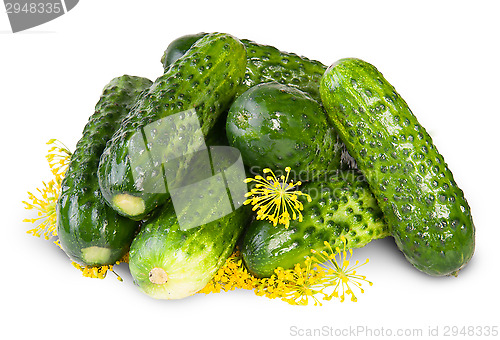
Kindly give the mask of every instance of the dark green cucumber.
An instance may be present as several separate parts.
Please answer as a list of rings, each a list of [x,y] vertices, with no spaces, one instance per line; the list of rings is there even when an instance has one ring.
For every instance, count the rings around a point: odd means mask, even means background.
[[[214,33],[205,36],[199,40],[159,78],[154,83],[131,111],[120,128],[113,137],[102,155],[98,173],[100,186],[104,197],[112,207],[122,215],[140,220],[155,208],[165,203],[169,199],[168,187],[162,174],[163,168],[161,163],[152,160],[152,150],[149,142],[141,145],[134,142],[155,138],[156,129],[170,128],[163,125],[160,120],[190,109],[195,109],[203,135],[207,135],[221,114],[227,110],[233,99],[237,88],[244,76],[246,60],[244,47],[238,40],[227,34]],[[192,134],[181,140],[172,138],[160,152],[163,161],[167,155],[178,147],[190,146],[200,142],[198,134]],[[188,154],[190,150],[186,149],[182,154]],[[138,172],[134,174],[138,166],[142,169]],[[134,157],[134,166],[130,165]],[[163,138],[169,138],[167,133]]]
[[[140,93],[150,87],[152,83],[149,79],[124,75],[114,79],[104,88],[102,95],[95,108],[95,112],[90,118],[83,131],[83,136],[78,142],[75,150],[71,157],[68,169],[62,182],[62,190],[57,203],[57,232],[62,248],[72,260],[81,264],[96,266],[113,264],[117,261],[127,252],[138,225],[137,222],[121,217],[107,205],[101,194],[96,174],[99,162],[99,158],[107,142],[120,125],[121,121],[135,103]]]
[[[272,46],[258,44],[249,40],[244,39],[242,40],[247,52],[247,69],[245,75],[244,86],[240,89],[239,94],[258,84],[273,81],[290,86],[295,87],[307,93],[314,99],[320,102],[319,85],[322,75],[327,67],[320,62],[306,58],[293,53],[283,52]]]
[[[247,56],[247,61],[245,77],[243,82],[238,91],[238,96],[255,85],[273,81],[290,86],[295,87],[307,93],[316,100],[320,102],[319,87],[319,82],[326,68],[322,63],[291,53],[283,52],[271,46],[258,44],[252,41],[245,39],[240,40],[245,45]],[[176,39],[168,46],[161,60],[166,71],[174,61],[185,53],[195,42],[207,33],[197,33],[199,34],[186,35]]]
[[[364,174],[383,212],[398,246],[410,262],[418,269],[428,274],[437,276],[454,274],[466,264],[473,255],[475,242],[475,230],[469,206],[461,190],[457,185],[450,170],[426,131],[394,88],[373,65],[358,59],[342,59],[331,66],[322,78],[320,90],[323,103],[331,119],[334,123],[350,153],[355,159],[359,168]]]
[[[297,263],[303,263],[306,257],[311,255],[311,249],[319,251],[326,250],[325,241],[329,242],[333,249],[342,245],[341,235],[346,238],[346,248],[359,248],[364,246],[372,240],[386,237],[390,235],[388,227],[383,218],[383,214],[362,175],[351,171],[345,171],[338,174],[328,181],[312,182],[303,185],[300,189],[311,196],[312,202],[303,202],[303,221],[293,220],[287,230],[281,225],[274,226],[267,220],[254,220],[247,229],[243,237],[241,248],[243,258],[248,269],[252,274],[258,277],[270,277],[276,268],[290,269]]]
[[[219,118],[211,130],[205,138],[205,142],[207,146],[229,146],[229,143],[227,139],[226,128],[226,120],[221,118],[224,118],[222,117]]]
[[[175,61],[183,56],[196,42],[208,33],[200,33],[196,34],[183,36],[173,41],[169,44],[162,57],[161,60],[165,72],[167,71],[168,67],[172,65]]]
[[[296,175],[300,175],[302,181],[310,180],[337,170],[341,167],[341,153],[343,149],[343,144],[337,136],[337,134],[327,121],[326,115],[321,106],[304,92],[299,89],[277,83],[267,83],[254,86],[238,97],[231,106],[227,117],[226,130],[230,145],[240,150],[244,164],[258,172],[264,168],[279,169],[283,170],[287,167],[291,167]]]
[[[141,291],[154,298],[161,299],[180,299],[194,294],[204,288],[233,251],[238,239],[249,220],[251,213],[249,206],[243,206],[229,214],[217,220],[195,228],[184,230],[180,228],[173,205],[169,203],[161,208],[159,215],[146,223],[134,240],[130,249],[129,267],[135,283]],[[211,207],[193,207],[193,212],[204,214],[210,213]]]

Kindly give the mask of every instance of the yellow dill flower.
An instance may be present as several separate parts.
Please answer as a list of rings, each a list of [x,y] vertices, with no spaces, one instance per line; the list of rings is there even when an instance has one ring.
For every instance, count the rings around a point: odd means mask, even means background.
[[[345,299],[345,295],[351,295],[351,300],[355,302],[357,299],[353,292],[352,288],[357,287],[363,294],[364,290],[361,288],[363,280],[372,286],[372,282],[368,281],[365,276],[355,274],[356,270],[361,266],[369,262],[367,261],[360,265],[358,260],[354,265],[349,267],[352,254],[352,248],[347,253],[346,248],[347,241],[344,236],[340,236],[344,246],[342,252],[338,246],[335,253],[332,249],[328,242],[324,241],[330,253],[325,251],[319,252],[311,249],[312,254],[317,254],[318,257],[307,257],[303,266],[297,263],[293,269],[286,270],[278,267],[270,278],[265,278],[258,281],[255,286],[255,293],[260,296],[265,296],[272,299],[278,298],[293,305],[307,305],[311,298],[315,305],[322,305],[318,297],[320,297],[324,300],[330,300],[334,297],[339,298],[342,303]]]
[[[344,244],[343,252],[338,246],[334,253],[328,242],[324,242],[330,253],[310,250],[319,257],[307,257],[303,265],[297,264],[291,269],[276,268],[272,277],[259,279],[250,274],[243,263],[240,252],[236,250],[226,261],[225,265],[221,267],[212,279],[203,289],[197,292],[206,294],[232,290],[239,288],[253,290],[256,295],[273,299],[278,298],[292,305],[308,305],[311,300],[316,305],[322,305],[321,300],[330,300],[334,297],[344,302],[346,294],[351,296],[351,301],[357,301],[351,287],[358,287],[363,294],[364,290],[360,287],[362,280],[372,285],[364,276],[356,274],[356,269],[369,262],[367,261],[360,265],[358,260],[353,266],[349,267],[352,250],[346,251],[346,238],[340,237]]]
[[[25,209],[33,210],[37,211],[38,218],[24,219],[23,222],[38,223],[34,228],[27,231],[31,235],[39,237],[43,234],[46,240],[57,235],[56,228],[56,205],[60,190],[60,183],[58,183],[54,180],[52,180],[47,183],[42,181],[43,187],[35,189],[38,191],[39,197],[28,191],[28,198],[30,202],[25,201],[21,202],[25,205]]]
[[[56,205],[60,192],[62,179],[69,163],[71,153],[62,143],[55,139],[50,139],[47,145],[54,145],[50,148],[46,157],[51,171],[55,178],[48,182],[42,182],[42,188],[37,188],[39,197],[28,191],[28,198],[30,202],[22,201],[26,209],[37,211],[38,218],[24,219],[23,222],[38,223],[34,228],[27,231],[31,235],[39,237],[43,234],[46,240],[57,235],[56,226]]]
[[[103,279],[106,277],[108,271],[110,271],[114,273],[119,281],[123,281],[123,280],[113,269],[113,265],[99,266],[83,266],[75,262],[71,262],[73,266],[81,271],[83,276],[85,277]]]
[[[275,273],[269,278],[260,279],[255,286],[255,294],[259,296],[264,296],[273,299],[278,298],[292,305],[308,305],[311,298],[314,302],[314,305],[323,305],[315,295],[323,295],[325,271],[319,267],[308,257],[303,266],[297,263],[293,269],[285,270],[282,268],[275,269]]]
[[[72,153],[68,149],[63,143],[56,139],[52,139],[47,142],[47,145],[53,145],[48,151],[46,158],[49,164],[50,169],[53,174],[55,178],[56,182],[60,184],[63,178],[69,163],[70,158]]]
[[[243,204],[252,204],[254,211],[258,209],[256,218],[260,220],[268,219],[275,227],[278,223],[284,224],[287,229],[291,219],[295,220],[298,219],[300,223],[303,218],[301,211],[304,205],[298,200],[298,196],[305,196],[310,203],[312,198],[307,194],[301,192],[293,189],[295,189],[302,184],[299,180],[296,184],[292,181],[288,183],[289,174],[291,169],[290,167],[285,167],[286,176],[283,175],[277,178],[271,169],[267,168],[262,171],[266,174],[270,174],[265,178],[259,175],[254,178],[246,178],[244,183],[255,182],[254,187],[244,196],[249,198]]]
[[[249,273],[243,263],[239,250],[236,250],[226,261],[224,265],[220,268],[208,284],[201,290],[197,293],[203,293],[207,294],[212,293],[218,293],[222,291],[226,292],[237,288],[244,289],[253,289],[254,283],[258,280]]]
[[[325,300],[329,300],[333,298],[340,298],[340,302],[344,302],[346,294],[351,296],[351,301],[356,302],[357,298],[353,292],[353,288],[359,289],[361,293],[365,293],[361,283],[365,282],[372,286],[372,282],[367,280],[365,276],[357,274],[356,270],[360,267],[368,263],[370,259],[367,259],[364,263],[360,264],[358,260],[355,261],[354,265],[350,266],[352,254],[352,249],[346,250],[347,241],[344,236],[340,236],[343,243],[343,248],[341,252],[340,247],[335,247],[335,253],[329,243],[325,241],[324,243],[329,252],[325,251],[318,252],[314,250],[311,252],[319,257],[312,256],[313,261],[321,265],[321,267],[326,272],[324,277],[326,282],[329,282],[329,285],[333,287],[333,292],[324,297]]]
[[[114,265],[94,266],[83,266],[75,262],[71,262],[73,266],[81,271],[83,276],[86,277],[93,278],[104,279],[109,271],[113,272],[117,277],[120,282],[124,280],[114,271],[113,267]],[[127,252],[120,260],[115,263],[116,266],[122,263],[129,263],[129,255]]]

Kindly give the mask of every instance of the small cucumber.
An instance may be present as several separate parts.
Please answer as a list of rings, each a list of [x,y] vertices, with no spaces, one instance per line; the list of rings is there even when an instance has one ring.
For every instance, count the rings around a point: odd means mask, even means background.
[[[90,118],[84,129],[82,138],[78,141],[75,151],[71,157],[68,169],[62,182],[62,191],[57,203],[57,232],[62,248],[72,260],[81,264],[96,266],[113,264],[117,261],[127,252],[138,225],[138,223],[122,217],[107,205],[101,194],[96,176],[100,156],[107,142],[118,128],[122,119],[135,103],[140,93],[152,84],[150,80],[143,78],[124,75],[114,79],[104,88],[102,95],[95,108],[95,112]]]
[[[302,181],[325,175],[330,171],[335,171],[341,167],[341,153],[343,149],[343,145],[334,129],[328,124],[325,112],[319,104],[305,93],[295,88],[277,83],[266,83],[254,86],[238,97],[231,106],[227,117],[226,130],[230,145],[240,150],[244,163],[249,167],[258,172],[263,168],[284,169],[289,166],[293,168],[295,173],[299,173]]]
[[[160,132],[167,127],[160,121],[177,113],[185,116],[191,109],[195,110],[203,135],[206,136],[216,122],[219,116],[228,109],[244,76],[246,62],[244,46],[238,40],[227,34],[214,33],[205,36],[196,42],[189,51],[174,63],[165,74],[159,77],[131,111],[120,128],[111,139],[102,155],[98,173],[101,190],[108,203],[120,214],[135,219],[142,219],[155,208],[165,203],[170,197],[163,173],[162,163],[167,156],[183,147],[182,155],[190,154],[192,144],[198,146],[203,136],[194,133],[181,140],[172,138],[167,140],[171,134]],[[159,136],[167,147],[149,142]]]
[[[319,84],[326,67],[320,62],[299,56],[293,53],[283,52],[271,46],[258,44],[252,41],[243,38],[241,41],[245,47],[247,56],[247,62],[244,80],[239,89],[237,95],[241,94],[250,88],[259,84],[273,81],[297,88],[307,93],[316,100],[320,102]],[[174,61],[185,53],[195,42],[207,33],[197,33],[199,34],[186,35],[176,39],[168,46],[161,60],[165,70],[166,71]]]
[[[275,226],[267,220],[254,220],[247,229],[243,237],[241,246],[243,258],[248,269],[252,274],[258,277],[270,277],[277,267],[288,269],[292,268],[297,263],[303,263],[306,257],[311,255],[311,248],[319,251],[326,250],[325,241],[329,242],[332,247],[341,246],[341,236],[346,237],[346,248],[359,248],[364,246],[372,240],[389,236],[389,230],[375,199],[362,175],[356,172],[348,171],[343,171],[332,177],[329,181],[311,182],[304,184],[300,189],[311,196],[312,201],[303,203],[303,221],[292,220],[288,229],[280,225]]]
[[[454,274],[470,260],[474,252],[475,230],[469,206],[461,190],[457,185],[450,170],[426,131],[394,88],[373,65],[358,59],[342,59],[330,66],[321,81],[320,90],[324,106],[359,168],[364,174],[383,212],[398,246],[407,258],[417,269],[434,276]]]
[[[213,276],[231,254],[241,233],[249,221],[251,210],[248,206],[242,206],[230,214],[210,223],[194,228],[186,230],[180,229],[173,204],[169,203],[161,208],[160,214],[146,223],[134,240],[130,249],[129,267],[135,283],[141,291],[154,298],[161,299],[180,299],[194,294],[206,286]],[[203,214],[210,214],[210,207],[193,207],[193,211]]]

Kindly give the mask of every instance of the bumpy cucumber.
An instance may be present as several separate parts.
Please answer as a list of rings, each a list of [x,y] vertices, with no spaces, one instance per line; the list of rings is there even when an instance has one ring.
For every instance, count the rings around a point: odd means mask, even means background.
[[[102,95],[95,108],[95,112],[90,118],[72,156],[62,184],[62,190],[57,205],[57,233],[62,247],[69,257],[74,261],[84,265],[102,265],[113,264],[127,252],[137,228],[137,222],[121,217],[112,209],[108,207],[99,189],[98,181],[95,175],[99,162],[99,158],[107,142],[120,125],[121,121],[135,103],[140,93],[152,84],[150,80],[143,78],[124,75],[114,79],[104,88]]]
[[[290,86],[295,87],[307,93],[316,100],[320,102],[319,87],[319,82],[326,68],[322,63],[291,53],[283,52],[271,46],[258,44],[252,41],[245,39],[240,40],[245,45],[247,56],[247,61],[245,77],[243,82],[238,91],[238,96],[255,85],[273,81]],[[197,34],[183,36],[173,41],[167,48],[162,58],[162,63],[166,71],[173,62],[187,51],[191,45],[207,33],[199,33]]]
[[[300,175],[302,181],[322,176],[328,172],[338,170],[341,166],[341,153],[343,149],[343,143],[338,139],[336,131],[328,124],[325,112],[320,105],[305,93],[295,88],[277,83],[266,83],[254,86],[238,97],[231,106],[227,117],[226,130],[230,145],[239,149],[246,165],[258,171],[263,168],[282,169],[289,166],[293,168],[294,172]]]
[[[251,211],[248,206],[243,206],[229,214],[217,220],[195,228],[184,230],[180,229],[173,204],[169,203],[162,207],[158,216],[149,221],[143,226],[131,245],[129,267],[135,283],[141,291],[154,298],[161,299],[180,299],[194,294],[206,285],[231,254],[242,231],[247,224],[251,215]],[[193,207],[193,213],[196,211],[203,214],[210,213],[210,207]]]
[[[475,230],[469,206],[446,163],[434,145],[430,136],[419,123],[405,102],[392,86],[374,66],[359,59],[342,59],[331,66],[322,78],[320,90],[324,105],[331,119],[334,123],[350,153],[356,160],[359,168],[366,176],[369,184],[383,212],[398,246],[410,262],[418,269],[428,274],[437,276],[455,273],[469,261],[473,254],[475,241]]]
[[[144,134],[139,139],[155,138],[156,129],[162,130],[165,126],[158,125],[146,132],[146,128],[163,118],[194,108],[198,117],[202,132],[205,136],[214,125],[219,115],[227,110],[244,75],[246,62],[244,47],[238,40],[227,34],[214,33],[205,36],[196,42],[189,51],[174,63],[163,76],[159,77],[131,111],[120,128],[111,139],[101,158],[98,175],[102,193],[110,205],[122,215],[136,219],[142,218],[155,208],[165,203],[169,197],[168,188],[162,175],[162,165],[153,162],[149,142],[142,146],[130,142],[135,138],[134,134]],[[199,135],[193,134],[181,141],[171,140],[162,152],[167,154],[180,145],[188,145],[199,144]],[[163,189],[151,190],[161,184],[165,185]],[[141,167],[140,171],[134,177],[135,167]],[[135,159],[133,168],[131,164],[132,155]]]
[[[327,67],[320,62],[306,58],[293,53],[283,52],[272,46],[258,44],[249,40],[243,39],[242,42],[245,46],[247,53],[247,69],[245,74],[244,87],[240,89],[239,94],[244,92],[249,88],[258,84],[273,81],[290,86],[295,87],[307,93],[314,99],[320,102],[319,85],[322,75]]]
[[[288,230],[281,225],[274,226],[267,220],[254,220],[247,229],[242,240],[241,246],[243,258],[247,267],[252,274],[259,277],[270,277],[278,266],[288,270],[298,263],[303,263],[306,256],[311,256],[311,248],[320,251],[327,249],[323,241],[328,241],[333,248],[342,244],[341,236],[346,237],[346,248],[359,248],[364,246],[373,239],[383,238],[389,235],[389,230],[375,199],[362,175],[347,170],[333,177],[328,181],[310,182],[300,187],[301,191],[311,194],[312,202],[304,202],[303,219],[302,223],[297,220],[291,221]]]

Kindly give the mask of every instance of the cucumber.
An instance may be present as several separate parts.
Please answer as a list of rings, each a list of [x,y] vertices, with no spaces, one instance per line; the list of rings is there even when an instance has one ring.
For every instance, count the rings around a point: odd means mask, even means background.
[[[242,206],[230,214],[210,223],[184,231],[180,228],[173,205],[169,203],[162,207],[158,216],[150,220],[143,226],[131,245],[129,266],[134,282],[141,291],[154,298],[161,299],[180,299],[194,294],[204,288],[233,251],[238,238],[249,221],[251,210],[248,206]],[[202,214],[210,213],[210,207],[205,206],[201,207],[192,207],[192,210]]]
[[[320,90],[324,106],[359,168],[364,174],[383,212],[399,248],[413,265],[422,272],[435,276],[455,274],[472,258],[475,244],[475,230],[469,206],[462,191],[457,185],[450,170],[426,131],[419,123],[405,102],[392,86],[374,66],[359,59],[342,59],[330,66],[321,81]]]
[[[319,84],[320,80],[327,67],[321,63],[292,53],[283,52],[271,46],[258,44],[252,41],[245,39],[240,40],[246,48],[247,58],[246,72],[244,80],[239,89],[237,95],[241,94],[250,88],[259,84],[273,81],[290,86],[295,87],[307,93],[320,103]],[[161,60],[165,71],[167,71],[171,64],[188,50],[192,44],[193,44],[207,33],[197,33],[199,34],[186,35],[176,39],[168,46]]]
[[[229,146],[229,143],[227,139],[226,128],[226,120],[221,116],[217,121],[211,130],[205,138],[205,142],[206,146]]]
[[[195,109],[203,135],[206,136],[221,114],[227,110],[235,95],[237,86],[241,83],[244,75],[246,60],[244,47],[238,40],[227,34],[214,33],[205,36],[194,44],[191,49],[171,66],[166,73],[157,79],[148,91],[142,96],[108,144],[101,158],[98,174],[101,190],[108,203],[121,215],[135,219],[141,219],[154,209],[167,201],[170,195],[163,174],[164,169],[162,163],[174,152],[185,155],[197,150],[192,145],[200,146],[204,138],[197,133],[189,134],[191,126],[176,126],[163,123],[163,119],[182,112],[183,117],[188,117],[190,109]],[[176,133],[184,128],[185,138],[181,140],[172,138],[168,140],[169,134],[161,130],[176,128]],[[151,145],[150,139],[156,139],[157,129],[167,148],[158,143]]]
[[[138,225],[137,222],[121,217],[112,209],[108,207],[100,192],[98,182],[95,174],[97,170],[100,156],[107,142],[118,128],[122,119],[134,104],[140,93],[151,85],[151,81],[145,78],[125,75],[114,79],[105,87],[100,99],[95,108],[95,112],[90,118],[83,131],[83,135],[78,142],[61,185],[62,189],[56,206],[57,216],[57,234],[59,238],[61,247],[72,260],[80,264],[95,266],[113,264],[117,261],[127,252]]]
[[[174,40],[169,44],[162,57],[161,60],[165,72],[167,71],[168,67],[172,65],[175,61],[183,56],[192,46],[196,42],[208,33],[197,33],[199,34],[186,35]]]
[[[247,68],[243,84],[238,93],[239,94],[258,84],[273,81],[290,86],[295,87],[307,93],[314,99],[321,103],[319,91],[319,83],[327,67],[320,62],[303,57],[293,53],[283,52],[272,46],[259,44],[249,40],[244,39],[242,40],[247,52]]]
[[[292,167],[295,173],[300,175],[300,180],[304,181],[323,176],[340,168],[343,145],[334,129],[328,124],[325,112],[320,105],[305,93],[295,88],[277,83],[264,83],[251,88],[237,98],[231,106],[227,117],[226,130],[230,145],[240,150],[244,163],[254,171],[260,172],[264,168],[279,169],[283,170],[288,166]]]
[[[383,238],[390,235],[388,226],[383,219],[383,215],[362,175],[352,171],[342,171],[327,181],[311,182],[304,184],[300,189],[311,196],[312,201],[303,203],[304,218],[302,222],[295,220],[291,221],[289,228],[285,229],[282,225],[273,226],[269,221],[261,220],[254,220],[246,230],[241,243],[241,250],[244,262],[251,273],[258,277],[270,277],[278,267],[289,269],[293,268],[296,263],[303,263],[306,257],[311,255],[311,248],[320,251],[326,250],[325,241],[329,242],[333,249],[342,244],[341,236],[345,237],[347,243],[345,248],[359,248],[364,246],[373,239]]]

